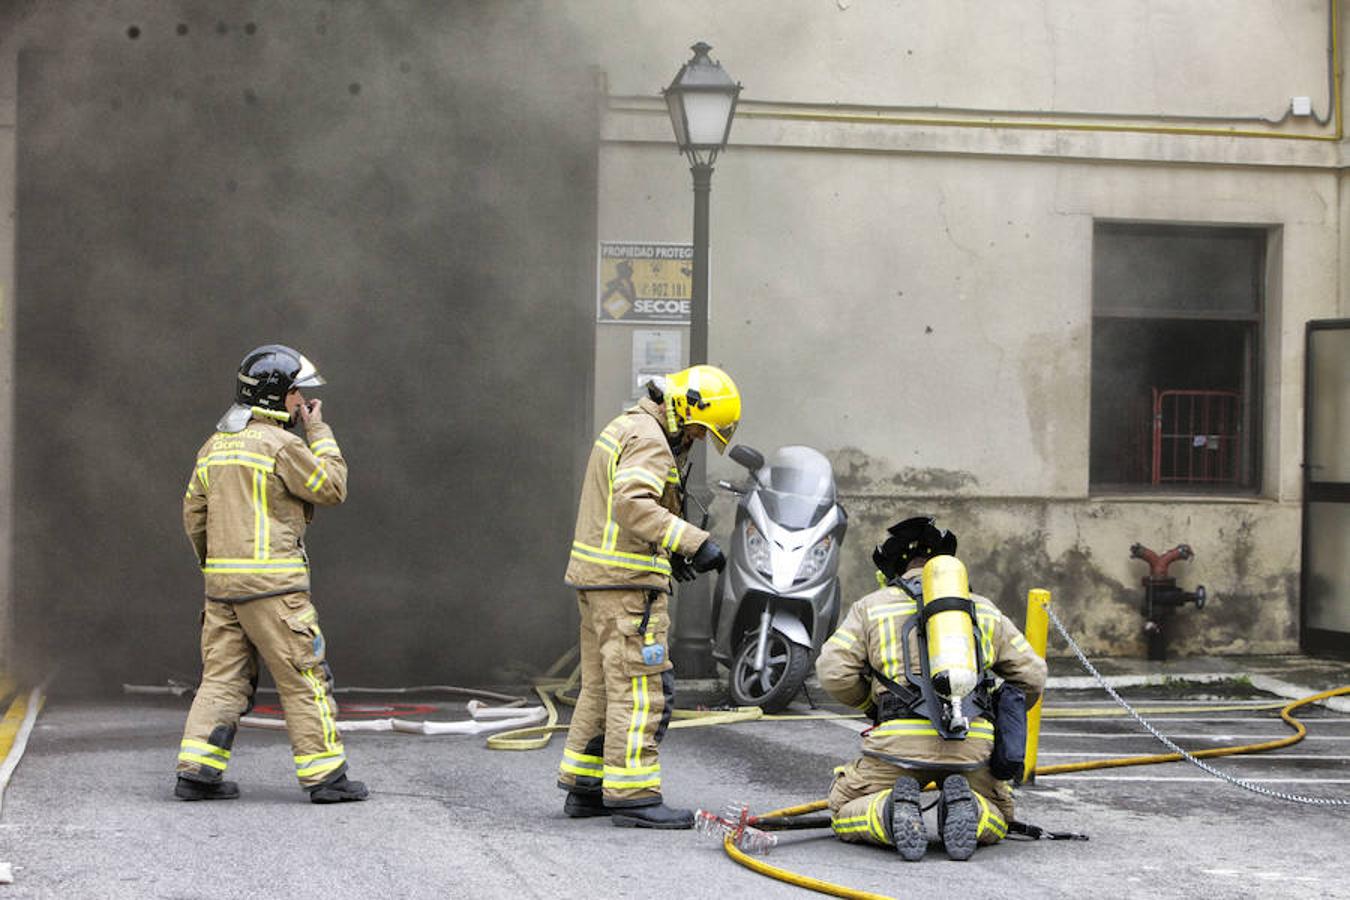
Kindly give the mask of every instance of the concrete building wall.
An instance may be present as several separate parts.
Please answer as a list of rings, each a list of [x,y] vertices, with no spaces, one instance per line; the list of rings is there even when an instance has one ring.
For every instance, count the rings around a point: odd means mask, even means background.
[[[657,95],[700,38],[747,88],[728,150],[713,181],[711,359],[732,371],[747,395],[743,440],[766,450],[784,443],[811,443],[832,455],[852,518],[842,579],[850,599],[871,587],[870,549],[886,525],[915,511],[933,511],[960,534],[975,586],[1016,614],[1029,586],[1050,586],[1066,621],[1094,653],[1141,653],[1137,608],[1142,565],[1127,558],[1134,540],[1160,549],[1185,540],[1198,558],[1174,570],[1187,586],[1203,581],[1215,597],[1209,610],[1180,616],[1173,649],[1182,653],[1283,651],[1297,644],[1304,321],[1350,314],[1350,254],[1343,250],[1350,213],[1346,143],[1333,141],[1326,58],[1330,4],[1321,0],[1158,0],[1145,4],[1034,0],[995,5],[973,0],[696,0],[670,5],[609,0],[518,3],[520,16],[553,16],[573,58],[597,65],[607,79],[594,230],[599,240],[688,241],[691,217],[690,179]],[[1263,353],[1263,473],[1256,497],[1096,496],[1088,482],[1093,222],[1100,220],[1241,224],[1270,229]],[[0,12],[0,652],[4,652],[12,608],[15,72],[26,20],[40,5],[17,3]],[[595,328],[594,417],[604,421],[630,397],[633,327]],[[122,30],[151,8],[139,2],[70,3],[71,41]],[[226,2],[210,15],[263,21],[280,6]],[[1293,96],[1311,97],[1314,117],[1285,117]],[[395,23],[415,14],[414,5],[390,2],[385,13]],[[512,67],[531,55],[506,50],[491,65]],[[713,460],[712,477],[736,474],[725,460]],[[328,14],[296,4],[287,17]],[[563,548],[568,521],[554,528]]]
[[[652,85],[665,85],[688,53],[651,60],[672,31],[707,40],[730,73],[746,85],[729,149],[718,161],[712,192],[710,361],[728,368],[744,391],[745,417],[737,439],[766,451],[786,443],[809,443],[831,456],[851,520],[842,573],[846,598],[872,589],[871,549],[898,518],[931,511],[959,534],[974,586],[1018,615],[1030,587],[1051,588],[1060,614],[1088,650],[1130,656],[1144,653],[1140,580],[1148,569],[1128,556],[1135,541],[1159,551],[1189,542],[1197,558],[1172,568],[1184,587],[1206,584],[1212,603],[1180,613],[1168,628],[1173,653],[1285,652],[1298,648],[1304,322],[1344,314],[1342,148],[1313,117],[1282,119],[1293,95],[1311,96],[1315,115],[1328,119],[1328,4],[1227,3],[1097,4],[838,4],[698,5],[624,18],[625,41],[602,40],[611,96],[601,152],[600,240],[689,241],[692,202],[689,176]],[[1093,228],[1098,221],[1254,226],[1268,233],[1262,337],[1261,486],[1255,495],[1095,494],[1089,483]],[[630,395],[632,330],[642,326],[598,325],[596,419],[610,417]],[[740,474],[727,460],[713,460],[711,478]],[[729,501],[716,507],[724,536],[733,515]]]

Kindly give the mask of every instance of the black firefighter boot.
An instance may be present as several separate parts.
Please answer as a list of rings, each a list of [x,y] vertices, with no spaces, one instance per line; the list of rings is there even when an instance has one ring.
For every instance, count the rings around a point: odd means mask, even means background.
[[[692,829],[694,817],[692,810],[673,809],[659,801],[643,806],[619,807],[609,807],[613,826],[624,827],[676,830]]]
[[[950,775],[944,780],[939,797],[938,812],[939,828],[948,857],[957,861],[969,859],[976,849],[978,836],[979,814],[976,801],[966,778],[960,775]]]
[[[894,783],[887,810],[892,842],[903,859],[910,862],[921,860],[927,851],[928,842],[920,805],[920,786],[914,778],[902,775]]]
[[[569,790],[564,803],[564,812],[566,816],[573,818],[607,816],[611,814],[611,810],[604,805],[602,796],[600,792],[592,792]]]
[[[318,804],[327,804],[354,801],[362,801],[368,798],[368,791],[365,784],[361,782],[349,780],[344,773],[310,790],[310,802]]]
[[[237,783],[232,781],[217,781],[209,782],[196,780],[178,776],[174,791],[175,797],[184,801],[236,799],[240,794]]]

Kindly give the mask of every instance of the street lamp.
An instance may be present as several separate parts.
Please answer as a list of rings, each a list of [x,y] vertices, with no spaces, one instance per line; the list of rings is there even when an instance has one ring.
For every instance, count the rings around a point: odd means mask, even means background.
[[[713,48],[701,41],[691,47],[695,55],[685,63],[663,92],[679,149],[690,160],[694,194],[693,256],[690,313],[689,365],[707,363],[708,309],[709,204],[713,163],[726,145],[741,88],[708,53]],[[681,585],[674,638],[682,670],[687,676],[706,677],[716,673],[711,654],[711,594],[707,578]],[[694,448],[686,490],[697,492],[705,506],[711,501],[706,491],[706,460],[704,447]]]
[[[690,365],[705,363],[707,358],[708,240],[709,198],[714,162],[727,143],[741,85],[733,80],[718,63],[709,58],[708,53],[712,48],[703,41],[692,46],[695,55],[683,65],[669,86],[663,90],[679,150],[690,160],[694,189],[694,251],[691,299]]]

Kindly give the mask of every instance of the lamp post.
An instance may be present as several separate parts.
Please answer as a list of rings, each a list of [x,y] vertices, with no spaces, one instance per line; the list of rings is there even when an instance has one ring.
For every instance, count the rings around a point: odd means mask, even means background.
[[[741,85],[733,80],[718,63],[707,56],[712,47],[701,41],[692,46],[694,56],[682,66],[669,86],[663,90],[679,150],[690,160],[694,196],[693,255],[690,315],[689,365],[707,363],[708,320],[709,201],[714,161],[726,146]],[[684,675],[706,677],[716,673],[711,654],[711,579],[703,578],[681,585],[675,627],[675,649]],[[705,506],[711,501],[706,488],[706,449],[697,445],[692,451],[688,490],[695,492]]]

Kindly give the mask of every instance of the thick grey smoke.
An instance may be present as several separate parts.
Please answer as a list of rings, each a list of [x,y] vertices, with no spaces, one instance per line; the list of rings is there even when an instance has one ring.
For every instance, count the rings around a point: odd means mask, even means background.
[[[311,354],[331,383],[320,396],[351,465],[351,499],[337,511],[321,511],[310,533],[315,595],[338,674],[345,681],[491,680],[541,667],[570,643],[571,598],[561,585],[582,454],[588,445],[598,104],[592,75],[536,3],[145,3],[33,4],[14,13],[22,32],[19,117],[16,584],[18,639],[31,669],[61,665],[66,686],[93,687],[195,673],[200,581],[179,523],[179,504],[193,454],[231,398],[233,371],[248,348],[273,340]]]

